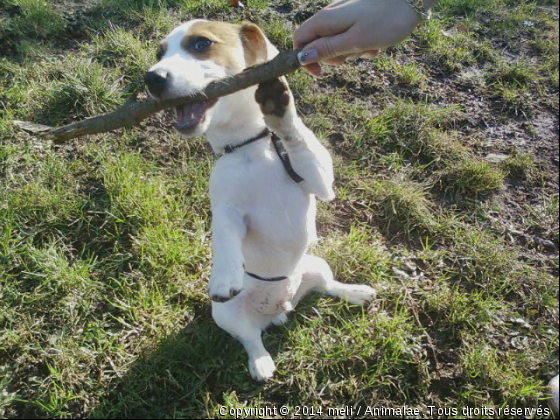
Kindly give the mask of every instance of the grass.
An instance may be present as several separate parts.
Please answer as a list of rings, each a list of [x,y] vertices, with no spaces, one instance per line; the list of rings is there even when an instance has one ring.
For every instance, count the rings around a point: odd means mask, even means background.
[[[7,20],[7,24],[2,31],[4,35],[22,35],[26,37],[44,40],[54,37],[61,36],[64,30],[64,21],[61,15],[57,10],[50,7],[49,3],[39,0],[28,0],[14,1],[6,0],[1,6],[18,12],[17,17]]]
[[[101,64],[104,68],[116,68],[120,74],[124,75],[126,85],[128,90],[132,92],[139,92],[143,87],[139,81],[141,81],[146,68],[149,68],[154,61],[154,55],[153,50],[149,48],[149,44],[133,34],[128,32],[121,28],[114,28],[103,35],[94,38],[93,43],[86,48],[88,55],[93,57],[96,62]]]
[[[181,21],[193,17],[257,22],[281,49],[290,49],[295,19],[329,2],[251,1],[243,10],[231,9],[226,1],[153,0],[81,2],[0,0],[0,345],[0,418],[222,417],[221,406],[233,409],[257,407],[418,407],[427,418],[429,407],[545,408],[545,383],[558,370],[558,203],[557,132],[558,91],[558,2],[519,0],[441,0],[434,19],[422,25],[410,39],[372,59],[326,70],[320,81],[301,71],[288,77],[298,106],[308,126],[323,137],[335,160],[337,200],[318,206],[320,242],[311,251],[328,260],[338,280],[373,285],[380,298],[364,309],[317,294],[305,298],[285,326],[268,329],[263,337],[279,368],[274,380],[264,385],[251,381],[243,348],[213,323],[206,291],[211,263],[208,178],[215,159],[204,139],[182,140],[161,116],[153,117],[140,127],[86,138],[61,146],[17,130],[11,120],[19,119],[54,125],[106,112],[142,90],[142,74],[153,62],[156,43]],[[487,163],[488,153],[508,154],[502,163]]]
[[[394,76],[396,82],[401,84],[408,85],[415,87],[422,87],[426,79],[426,75],[416,63],[399,63],[392,58],[382,56],[374,62],[375,67],[388,73]]]
[[[502,108],[515,114],[524,113],[530,113],[532,109],[530,105],[532,93],[531,89],[531,85],[535,85],[539,79],[539,74],[535,69],[523,63],[507,64],[502,63],[501,67],[497,70],[489,73],[487,78],[487,82],[491,91],[493,91],[496,98],[502,104]]]
[[[517,149],[513,149],[511,154],[503,163],[504,168],[511,177],[520,180],[536,180],[538,177],[537,166],[535,162],[535,158],[531,152],[522,152]]]
[[[446,191],[452,191],[460,194],[477,195],[492,192],[502,187],[505,176],[501,170],[492,166],[484,161],[479,159],[468,159],[459,162],[448,169],[442,174],[444,181]]]

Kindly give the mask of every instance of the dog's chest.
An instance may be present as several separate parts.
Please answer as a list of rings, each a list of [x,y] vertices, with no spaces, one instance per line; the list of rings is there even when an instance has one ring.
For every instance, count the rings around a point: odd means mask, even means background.
[[[257,241],[270,244],[281,249],[297,247],[297,243],[307,246],[310,226],[315,224],[315,205],[314,198],[303,191],[300,185],[294,182],[286,172],[282,164],[276,155],[270,151],[269,153],[249,159],[241,153],[236,156],[227,156],[220,159],[212,174],[210,185],[211,202],[213,207],[222,205],[235,206],[245,217],[248,236],[251,241]]]

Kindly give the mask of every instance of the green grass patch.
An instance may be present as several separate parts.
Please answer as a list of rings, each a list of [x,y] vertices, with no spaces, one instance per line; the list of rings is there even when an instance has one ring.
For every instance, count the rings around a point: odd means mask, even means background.
[[[441,176],[442,178],[441,184],[443,189],[447,192],[451,192],[469,196],[475,196],[492,192],[502,188],[505,176],[501,170],[479,159],[471,158],[459,162],[444,171]]]
[[[428,21],[418,29],[418,37],[425,52],[439,68],[449,72],[455,72],[460,70],[463,66],[472,64],[476,61],[476,57],[473,51],[477,44],[470,40],[467,34],[458,31],[451,33],[442,21],[434,19]]]
[[[440,149],[445,135],[437,132],[436,127],[444,126],[452,120],[455,109],[440,109],[432,107],[425,103],[416,103],[404,100],[396,100],[385,108],[376,116],[363,122],[363,131],[358,131],[355,136],[354,146],[357,154],[362,150],[369,150],[373,147],[378,146],[385,152],[397,151],[403,153],[409,157],[430,160],[437,159],[446,154],[458,152],[460,148],[452,141]]]
[[[40,99],[42,109],[40,119],[46,122],[68,122],[68,110],[71,110],[73,116],[80,118],[87,117],[110,111],[123,102],[123,95],[119,88],[120,82],[118,76],[111,77],[103,67],[88,60],[80,60],[62,69],[58,69],[57,79],[45,93],[44,97]]]
[[[81,2],[0,0],[0,223],[0,418],[219,418],[221,406],[235,408],[296,406],[475,407],[532,407],[544,404],[546,381],[558,372],[558,197],[552,124],[558,115],[558,2],[519,0],[441,0],[432,19],[419,28],[412,37],[373,60],[361,60],[338,67],[324,66],[324,77],[317,80],[302,70],[288,76],[301,116],[334,155],[337,199],[318,206],[319,242],[309,251],[328,260],[338,281],[371,285],[378,290],[378,299],[367,307],[357,307],[317,293],[303,299],[285,326],[269,328],[262,336],[279,369],[272,382],[260,385],[251,380],[243,347],[212,322],[207,287],[211,264],[208,181],[215,159],[204,139],[182,139],[158,116],[135,128],[79,139],[62,146],[20,130],[11,122],[17,119],[57,125],[109,111],[141,90],[143,73],[154,63],[155,45],[180,22],[201,17],[237,23],[246,20],[257,22],[281,50],[291,49],[295,20],[330,2],[248,1],[243,10],[221,0],[158,0]],[[509,150],[505,142],[518,145],[501,164],[489,164],[482,156]]]
[[[286,25],[286,23],[284,20],[274,19],[272,20],[259,22],[260,26],[267,35],[272,42],[278,47],[280,51],[292,49],[293,41],[292,28]]]
[[[467,289],[474,287],[479,290],[484,290],[490,293],[494,293],[498,296],[514,284],[509,281],[515,273],[515,253],[498,238],[482,229],[474,229],[459,225],[447,230],[448,239],[446,240],[452,252],[450,256],[450,268],[447,275],[462,283]]]
[[[538,81],[538,77],[533,68],[522,63],[518,62],[514,64],[504,64],[497,70],[491,72],[488,79],[489,83],[497,83],[514,87],[522,87]]]
[[[487,2],[483,0],[442,0],[438,5],[441,9],[445,10],[445,12],[448,16],[452,16],[457,14],[468,15],[472,15],[482,10],[487,6]]]
[[[537,175],[537,168],[533,154],[529,152],[522,152],[517,149],[513,149],[511,154],[503,163],[504,170],[512,177],[515,179],[524,180],[533,180]]]
[[[116,28],[107,32],[101,37],[96,37],[91,44],[87,48],[90,56],[105,67],[109,67],[117,69],[120,74],[126,75],[122,83],[126,83],[126,89],[130,92],[139,92],[144,89],[143,78],[147,69],[156,62],[155,53],[155,49],[153,45],[149,45],[130,33],[120,28]]]
[[[6,89],[7,99],[6,104],[13,109],[20,119],[32,119],[38,122],[53,125],[69,122],[71,118],[82,118],[92,116],[112,110],[123,101],[125,96],[121,89],[123,77],[105,68],[100,64],[82,56],[70,56],[63,59],[53,59],[46,56],[39,56],[39,60],[33,63],[28,63],[6,66],[12,76],[9,81]]]
[[[526,381],[521,366],[529,360],[522,354],[504,354],[487,344],[476,343],[466,349],[462,355],[464,366],[464,373],[473,380],[461,397],[465,404],[476,405],[483,401],[488,402],[488,396],[482,394],[476,384],[491,382],[496,393],[503,395],[509,404],[520,401],[530,401],[540,394],[542,386],[538,381]],[[496,401],[494,406],[499,407],[502,401]]]
[[[408,237],[414,232],[434,229],[436,222],[427,193],[428,187],[412,181],[400,180],[373,180],[360,182],[358,189],[363,189],[363,205],[369,209],[374,209],[374,213],[377,217],[376,223],[381,222],[382,229],[388,233],[405,233]]]
[[[47,2],[42,0],[21,0],[16,2],[8,2],[4,7],[11,7],[15,13],[15,17],[7,20],[6,25],[0,30],[0,34],[14,39],[19,37],[30,38],[41,40],[48,40],[54,37],[59,37],[63,36],[66,26],[65,21],[59,12]]]
[[[493,328],[493,322],[499,314],[500,305],[500,301],[495,298],[488,297],[486,293],[480,291],[464,292],[460,287],[449,285],[447,281],[442,281],[425,294],[425,306],[423,310],[430,319],[437,320],[439,327],[448,334],[445,338],[448,345],[454,341],[469,333],[475,333],[482,328]]]
[[[322,389],[329,393],[331,399],[338,405],[342,404],[349,394],[366,398],[373,393],[377,399],[387,399],[395,389],[395,384],[390,377],[403,379],[422,376],[417,366],[424,363],[422,355],[415,353],[411,333],[416,330],[409,313],[405,309],[396,310],[391,316],[383,312],[372,316],[365,313],[359,313],[348,320],[348,314],[341,313],[334,308],[324,308],[321,316],[304,316],[304,323],[295,326],[288,331],[287,344],[293,349],[291,354],[282,354],[279,360],[284,366],[281,373],[289,375],[294,369],[304,372],[298,379],[303,385],[298,397],[304,400],[318,402],[320,397],[315,390]],[[413,400],[422,390],[421,380],[418,385],[405,391],[405,395]],[[316,358],[317,353],[322,355],[318,364]],[[372,386],[375,382],[383,386]]]
[[[390,73],[394,76],[397,83],[416,88],[421,88],[426,80],[426,73],[415,63],[398,63],[391,57],[386,57],[382,56],[372,61],[375,67],[379,69]]]
[[[329,262],[336,278],[347,283],[369,283],[373,286],[387,276],[387,266],[389,257],[387,251],[374,232],[366,227],[360,226],[352,226],[347,234],[331,236],[325,239],[319,250],[320,255]]]
[[[495,98],[500,102],[502,110],[512,115],[518,116],[523,115],[529,117],[531,116],[531,105],[530,107],[531,96],[527,90],[523,88],[515,87],[502,83],[496,83],[492,88]]]

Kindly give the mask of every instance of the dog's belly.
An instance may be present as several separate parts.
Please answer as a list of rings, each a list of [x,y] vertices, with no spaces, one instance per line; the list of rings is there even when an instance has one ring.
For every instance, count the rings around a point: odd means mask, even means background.
[[[243,252],[247,271],[265,277],[289,276],[294,272],[302,256],[312,242],[316,240],[315,218],[316,214],[315,198],[303,192],[295,183],[291,192],[284,197],[268,197],[267,202],[262,202],[256,205],[249,213],[247,219],[247,234],[243,242]]]
[[[289,311],[293,308],[291,302],[300,285],[302,275],[298,266],[310,243],[316,239],[315,223],[316,209],[314,197],[304,193],[298,186],[296,191],[290,195],[290,201],[280,200],[276,202],[277,206],[270,206],[271,202],[265,203],[262,209],[257,208],[248,217],[248,227],[247,234],[243,242],[243,249],[246,271],[266,278],[281,277],[289,277],[280,281],[269,282],[258,280],[246,275],[244,285],[247,295],[245,304],[254,311],[264,315],[275,315]]]

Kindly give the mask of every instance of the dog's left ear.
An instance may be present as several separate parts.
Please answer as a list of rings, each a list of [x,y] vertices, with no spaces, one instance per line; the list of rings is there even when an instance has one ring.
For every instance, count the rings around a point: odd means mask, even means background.
[[[245,59],[246,63],[246,67],[249,67],[268,61],[269,55],[268,47],[269,43],[261,29],[255,24],[248,22],[244,22],[241,26],[240,34],[244,50]]]

